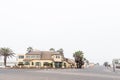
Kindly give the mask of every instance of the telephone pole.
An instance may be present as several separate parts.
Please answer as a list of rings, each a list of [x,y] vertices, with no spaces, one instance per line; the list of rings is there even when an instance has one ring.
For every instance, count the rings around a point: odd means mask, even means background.
[[[114,59],[112,62],[113,66],[113,72],[115,72],[115,68],[116,68]]]

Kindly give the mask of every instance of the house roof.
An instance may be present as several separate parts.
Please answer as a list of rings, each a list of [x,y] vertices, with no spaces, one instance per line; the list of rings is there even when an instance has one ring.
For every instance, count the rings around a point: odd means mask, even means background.
[[[26,55],[40,55],[41,53],[41,51],[31,51],[30,53],[26,53]]]
[[[64,60],[70,64],[75,64],[75,61],[73,59],[65,58],[67,60]]]
[[[52,59],[52,55],[53,53],[49,51],[41,51],[41,59]]]
[[[32,52],[25,54],[28,55],[41,55],[41,59],[44,60],[52,60],[52,55],[58,54],[58,52],[45,51],[30,51]]]

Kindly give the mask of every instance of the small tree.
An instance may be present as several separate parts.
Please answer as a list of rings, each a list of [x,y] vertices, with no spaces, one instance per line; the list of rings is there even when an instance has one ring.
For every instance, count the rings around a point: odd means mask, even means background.
[[[4,57],[4,66],[6,67],[7,58],[12,57],[16,54],[14,53],[13,52],[10,48],[1,48],[0,51],[0,55]]]
[[[84,65],[84,53],[81,51],[75,51],[77,52],[73,53],[73,57],[75,58],[76,65],[77,63],[77,68],[82,68],[82,65]]]

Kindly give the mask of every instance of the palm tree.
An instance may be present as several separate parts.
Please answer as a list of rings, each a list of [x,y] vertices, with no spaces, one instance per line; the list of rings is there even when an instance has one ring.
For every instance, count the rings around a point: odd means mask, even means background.
[[[82,68],[82,65],[84,65],[84,59],[83,61],[84,57],[84,53],[81,51],[76,51],[73,55],[73,56],[75,59],[76,65],[77,63],[77,68]]]
[[[6,68],[6,64],[7,58],[12,57],[16,54],[14,53],[13,52],[10,48],[0,48],[0,55],[4,57],[4,65]]]
[[[32,47],[28,47],[27,49],[27,53],[29,53],[34,50],[33,49]]]

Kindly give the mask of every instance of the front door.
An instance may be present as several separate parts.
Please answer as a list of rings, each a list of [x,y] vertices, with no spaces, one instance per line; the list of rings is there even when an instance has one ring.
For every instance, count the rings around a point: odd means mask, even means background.
[[[55,68],[62,68],[62,62],[55,62]]]

